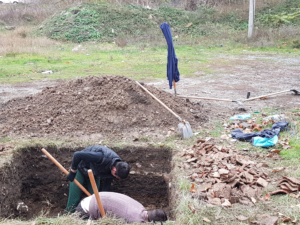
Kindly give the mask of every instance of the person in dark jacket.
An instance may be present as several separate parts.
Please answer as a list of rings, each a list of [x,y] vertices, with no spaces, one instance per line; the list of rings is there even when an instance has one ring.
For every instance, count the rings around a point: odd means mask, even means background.
[[[130,170],[129,165],[125,162],[112,150],[104,146],[97,145],[91,146],[81,151],[75,152],[73,156],[71,168],[69,173],[66,178],[71,181],[70,183],[68,201],[66,211],[73,213],[81,198],[82,191],[73,181],[75,179],[84,186],[85,186],[90,193],[93,194],[93,190],[88,176],[88,170],[91,169],[95,178],[96,184],[99,190],[100,184],[100,178],[105,180],[100,191],[109,191],[113,178],[121,179],[125,179],[128,175]]]
[[[167,216],[165,212],[160,209],[150,210],[146,210],[144,206],[140,203],[132,198],[123,194],[112,192],[99,192],[100,199],[107,217],[114,217],[118,219],[124,219],[126,223],[131,223],[138,222],[136,223],[158,222],[162,222],[167,221]],[[80,218],[85,219],[93,220],[97,220],[101,218],[101,216],[96,199],[94,193],[93,195],[85,198],[80,202],[76,209]]]

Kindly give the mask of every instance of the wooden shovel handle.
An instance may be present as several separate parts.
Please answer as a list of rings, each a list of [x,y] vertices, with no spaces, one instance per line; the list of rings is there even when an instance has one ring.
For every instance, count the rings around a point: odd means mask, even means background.
[[[101,217],[104,218],[105,216],[105,212],[103,206],[101,202],[100,196],[96,185],[92,170],[90,169],[89,168],[88,173],[90,180],[93,190],[95,197],[97,201],[98,206],[100,211]]]
[[[41,151],[58,167],[61,171],[67,175],[68,175],[69,172],[51,155],[48,151],[43,148]],[[92,196],[91,195],[75,178],[73,182],[88,196]]]
[[[173,81],[173,85],[175,90],[176,90],[176,83],[174,79]]]
[[[245,101],[243,102],[248,101],[249,101],[262,98],[265,97],[271,96],[283,93],[289,92],[292,90],[287,90],[283,91],[270,94],[260,96],[247,99],[243,100],[239,100],[241,101]]]
[[[145,91],[157,101],[170,112],[178,119],[181,121],[181,118],[174,112],[169,108],[162,102],[157,98],[150,92],[138,82],[136,81],[137,84]]]
[[[177,95],[178,97],[183,98],[199,99],[208,100],[220,101],[233,102],[233,100],[225,99],[210,98],[205,97],[191,96],[187,96]]]

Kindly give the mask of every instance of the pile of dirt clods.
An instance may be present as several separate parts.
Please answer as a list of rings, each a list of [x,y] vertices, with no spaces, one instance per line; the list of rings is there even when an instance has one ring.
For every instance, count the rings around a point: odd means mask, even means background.
[[[97,134],[111,134],[118,135],[123,132],[142,131],[158,128],[167,130],[178,125],[178,120],[169,112],[137,85],[133,80],[120,76],[91,76],[89,77],[66,81],[55,87],[47,87],[40,93],[28,97],[11,100],[0,106],[0,136],[10,135],[51,136],[75,136]],[[145,85],[146,88],[184,119],[190,122],[193,127],[197,126],[206,120],[206,114],[201,104],[193,104],[185,99],[177,98],[170,94],[151,86]]]

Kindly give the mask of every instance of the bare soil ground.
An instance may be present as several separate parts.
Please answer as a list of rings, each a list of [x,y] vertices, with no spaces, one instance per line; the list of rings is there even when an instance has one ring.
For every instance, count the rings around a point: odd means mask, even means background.
[[[129,84],[113,87],[109,80],[99,81],[104,88],[98,93],[103,99],[91,99],[100,89],[90,83],[94,81],[84,79],[85,84],[66,83],[61,81],[40,82],[12,85],[0,85],[0,103],[2,111],[6,108],[6,114],[9,107],[18,107],[19,113],[10,111],[10,118],[15,121],[13,127],[1,127],[7,131],[1,135],[11,133],[21,135],[19,131],[24,124],[16,121],[18,116],[30,105],[32,115],[42,109],[46,114],[40,118],[34,118],[37,122],[29,121],[24,122],[26,127],[30,126],[32,130],[28,131],[29,135],[46,135],[54,131],[60,135],[69,135],[90,138],[101,138],[105,132],[111,132],[111,126],[122,119],[125,127],[135,126],[139,128],[131,131],[132,136],[145,136],[152,133],[161,134],[163,129],[164,136],[170,127],[176,127],[177,120],[171,116],[163,119],[165,113],[164,109],[137,87],[131,88]],[[289,57],[289,55],[264,54],[252,53],[247,55],[219,55],[206,66],[211,72],[196,71],[194,77],[181,77],[181,81],[177,85],[177,94],[235,100],[246,99],[247,92],[251,92],[251,97],[292,89],[300,90],[300,57]],[[175,98],[157,90],[149,88],[177,113],[185,112],[180,116],[192,123],[196,122],[194,128],[209,119],[222,118],[228,118],[229,115],[238,114],[241,107],[236,103],[202,100],[191,100],[194,104],[185,103],[185,99]],[[255,111],[260,111],[264,108],[275,108],[281,110],[296,108],[300,108],[300,97],[289,92],[265,99],[245,102],[243,108],[250,112]],[[79,106],[78,110],[82,111],[83,115],[76,115],[77,119],[81,118],[84,128],[70,126],[70,121],[62,123],[65,127],[55,128],[55,120],[47,127],[47,120],[56,117],[46,110],[60,113],[59,117],[66,119],[61,111],[72,101],[78,101]],[[174,91],[169,89],[167,80],[155,81],[144,80],[148,84],[173,95]],[[44,90],[44,96],[37,94],[36,107],[32,106],[34,101],[29,99],[20,99],[13,102],[6,102],[13,98],[22,97],[41,92],[44,87],[52,87],[56,85],[60,85],[53,89]],[[95,127],[94,120],[88,120],[84,121],[84,117],[92,116],[93,114],[102,120],[99,124],[99,129]],[[102,106],[94,112],[87,113],[86,111],[89,107],[93,107],[93,104]],[[47,99],[51,93],[56,101],[51,105]],[[103,105],[104,101],[111,101],[110,109]],[[128,114],[121,118],[117,115],[128,110]],[[119,133],[125,130],[121,127],[112,132]],[[158,117],[161,122],[155,121],[156,112],[161,113]],[[144,110],[149,100],[151,110]],[[69,93],[64,97],[63,91],[70,89]],[[126,81],[118,78],[115,82],[119,83]],[[119,137],[125,137],[127,132],[123,132]],[[1,124],[6,123],[2,114]],[[115,103],[110,99],[111,95],[115,99]],[[112,106],[116,113],[111,114]],[[26,115],[24,119],[29,120],[30,116]],[[57,98],[60,91],[61,101]],[[83,96],[80,101],[79,91]],[[91,90],[83,90],[88,88],[90,84]],[[126,99],[122,104],[122,96]],[[150,130],[143,128],[151,126]],[[134,115],[142,111],[141,115]],[[134,92],[141,96],[135,96]],[[39,124],[45,124],[44,128]],[[125,110],[122,111],[121,104]],[[6,118],[8,122],[13,122]],[[191,108],[194,112],[190,113]],[[58,130],[60,128],[65,130]]]
[[[237,56],[227,55],[221,55],[217,57],[206,67],[210,69],[211,74],[207,74],[201,70],[195,73],[195,77],[188,78],[184,77],[177,84],[177,90],[178,94],[212,98],[228,99],[233,100],[246,99],[247,92],[251,92],[251,97],[255,97],[285,90],[295,89],[300,91],[300,57],[293,58],[286,56],[271,54],[253,54],[249,55],[241,55]],[[271,107],[281,109],[300,108],[300,96],[296,96],[290,92],[288,93],[279,95],[275,97],[270,97],[264,100],[256,100],[243,103],[247,111],[260,111],[264,108]],[[201,100],[205,107],[209,105],[213,112],[208,116],[211,118],[221,116],[222,112],[229,112],[232,114],[234,110],[241,108],[237,103],[215,101]],[[151,82],[156,87],[161,88],[170,93],[174,93],[174,91],[169,89],[167,81]]]

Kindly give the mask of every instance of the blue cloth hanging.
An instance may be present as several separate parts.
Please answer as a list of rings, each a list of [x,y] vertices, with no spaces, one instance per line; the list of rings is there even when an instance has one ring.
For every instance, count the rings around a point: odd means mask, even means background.
[[[162,23],[160,26],[161,29],[165,37],[168,47],[167,67],[167,78],[169,81],[169,86],[171,90],[172,88],[172,83],[174,79],[176,83],[177,82],[180,80],[180,74],[178,68],[178,60],[176,56],[174,47],[172,37],[170,26],[166,23]]]

